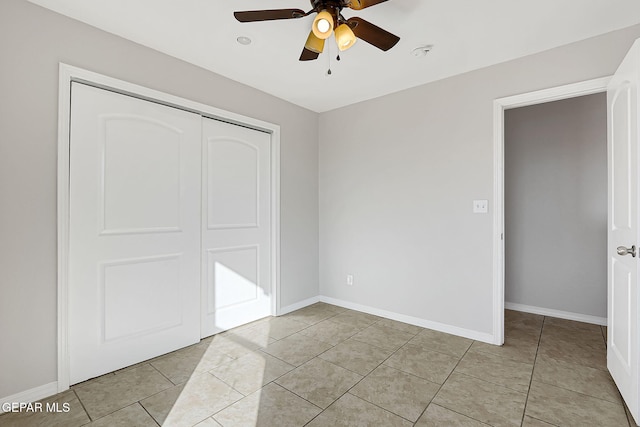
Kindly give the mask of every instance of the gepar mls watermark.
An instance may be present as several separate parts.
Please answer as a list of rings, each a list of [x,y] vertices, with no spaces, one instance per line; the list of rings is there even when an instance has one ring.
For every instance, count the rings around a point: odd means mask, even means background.
[[[2,411],[6,413],[13,412],[38,413],[42,412],[51,413],[65,413],[70,412],[71,408],[70,403],[48,402],[35,402],[31,403],[23,402],[7,402],[2,404]]]

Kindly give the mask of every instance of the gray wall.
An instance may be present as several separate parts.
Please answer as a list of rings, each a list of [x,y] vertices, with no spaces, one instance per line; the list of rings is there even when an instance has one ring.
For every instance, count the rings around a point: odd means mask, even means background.
[[[320,123],[320,290],[323,295],[486,334],[492,334],[492,244],[492,211],[487,215],[472,214],[472,201],[480,198],[493,202],[493,99],[605,76],[613,74],[635,39],[640,37],[640,25],[598,37],[321,114]],[[345,275],[354,274],[354,286],[345,285]]]
[[[593,95],[509,110],[505,114],[505,299],[509,302],[607,318],[607,136],[606,93]]]
[[[281,246],[282,284],[281,305],[285,306],[318,295],[318,118],[317,114],[202,69],[96,29],[21,0],[1,0],[0,5],[0,125],[2,136],[0,147],[0,323],[2,329],[0,348],[0,398],[56,381],[56,277],[57,273],[56,212],[58,63],[63,62],[237,113],[278,124],[281,128]]]

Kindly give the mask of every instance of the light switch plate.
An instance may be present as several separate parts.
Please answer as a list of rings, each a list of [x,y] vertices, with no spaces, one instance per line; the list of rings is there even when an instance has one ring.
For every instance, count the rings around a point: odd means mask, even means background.
[[[476,213],[488,213],[488,200],[474,200],[473,203],[473,212]]]

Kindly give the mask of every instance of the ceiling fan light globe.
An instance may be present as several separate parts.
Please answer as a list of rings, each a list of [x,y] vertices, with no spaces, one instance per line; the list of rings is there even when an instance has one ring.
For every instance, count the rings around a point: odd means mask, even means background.
[[[322,33],[326,33],[330,29],[330,25],[328,21],[324,19],[320,19],[318,22],[317,26],[319,31]]]
[[[325,40],[320,38],[316,37],[312,30],[309,35],[305,44],[305,48],[315,53],[319,54],[323,52],[325,43]]]
[[[355,35],[349,26],[345,24],[342,24],[336,28],[335,32],[335,36],[338,47],[340,51],[344,51],[348,49],[354,45],[357,39]]]
[[[323,39],[327,39],[331,35],[333,31],[334,23],[333,17],[328,11],[324,10],[319,12],[314,20],[312,27],[312,30],[316,37]]]

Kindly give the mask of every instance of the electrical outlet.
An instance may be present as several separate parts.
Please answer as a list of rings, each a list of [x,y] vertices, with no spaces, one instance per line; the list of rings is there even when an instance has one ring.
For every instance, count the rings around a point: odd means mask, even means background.
[[[353,275],[349,274],[347,275],[346,284],[349,286],[353,286],[353,282],[354,278]]]
[[[474,200],[473,203],[473,212],[476,213],[488,213],[488,200]]]

